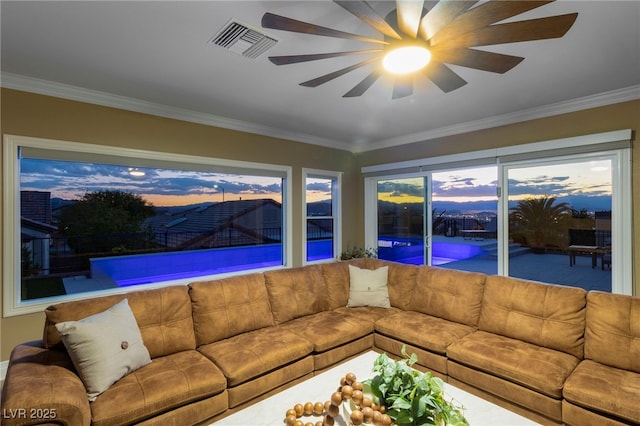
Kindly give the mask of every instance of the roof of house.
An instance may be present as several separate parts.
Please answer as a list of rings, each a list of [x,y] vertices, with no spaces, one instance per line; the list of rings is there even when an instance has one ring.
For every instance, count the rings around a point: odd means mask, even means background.
[[[249,199],[247,200],[241,200],[227,201],[194,208],[172,215],[160,215],[151,217],[146,220],[143,226],[149,225],[155,231],[171,230],[173,232],[200,232],[213,230],[235,219],[267,206],[273,206],[280,209],[282,205],[273,199]]]

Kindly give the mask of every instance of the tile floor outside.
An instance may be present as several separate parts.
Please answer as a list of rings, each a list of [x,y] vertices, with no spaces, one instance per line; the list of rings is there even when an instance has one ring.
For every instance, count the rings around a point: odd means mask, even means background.
[[[576,256],[576,263],[573,267],[569,265],[569,255],[560,253],[549,253],[539,254],[517,251],[517,255],[510,257],[509,264],[510,276],[518,278],[570,286],[580,287],[586,290],[597,290],[610,292],[612,287],[611,267],[605,266],[604,271],[601,267],[601,259],[598,260],[596,269],[591,267],[591,256]],[[440,267],[493,274],[497,274],[497,255],[491,253],[464,260],[455,261],[440,265]],[[462,244],[489,245],[495,244],[495,240],[464,240],[456,236],[454,240]]]

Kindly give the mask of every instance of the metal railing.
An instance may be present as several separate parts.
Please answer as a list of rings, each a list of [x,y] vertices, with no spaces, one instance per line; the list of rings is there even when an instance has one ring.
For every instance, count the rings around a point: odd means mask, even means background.
[[[89,258],[138,254],[149,254],[163,252],[206,249],[280,243],[282,239],[282,231],[281,227],[267,228],[251,228],[231,227],[220,231],[192,232],[150,232],[101,234],[72,236],[55,236],[47,238],[23,238],[21,254],[22,277],[53,274],[70,275],[83,273],[89,270]]]

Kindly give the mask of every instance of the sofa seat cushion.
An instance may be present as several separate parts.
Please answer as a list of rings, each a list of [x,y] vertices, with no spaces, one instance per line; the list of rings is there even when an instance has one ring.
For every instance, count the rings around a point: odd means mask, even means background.
[[[584,360],[577,367],[565,383],[563,394],[564,398],[576,405],[592,410],[597,411],[625,419],[634,423],[640,423],[640,404],[638,404],[638,395],[640,395],[640,374],[607,366],[590,360]]]
[[[341,314],[345,313],[370,322],[374,323],[378,320],[397,313],[402,311],[400,309],[392,307],[390,308],[383,308],[377,307],[364,306],[360,307],[343,307],[335,309],[333,312]]]
[[[221,370],[227,378],[227,382],[229,387],[238,385],[299,360],[309,355],[313,350],[312,343],[296,334],[292,334],[289,330],[278,327],[269,327],[262,329],[248,332],[223,340],[199,347],[199,351],[214,362]]]
[[[373,322],[365,318],[359,318],[346,312],[328,311],[303,317],[286,323],[278,327],[284,332],[291,333],[312,343],[314,352],[319,353],[350,342],[367,335],[373,333]]]
[[[453,342],[475,331],[475,328],[465,325],[452,322],[439,318],[412,311],[401,311],[393,315],[388,316],[375,322],[375,331],[380,333],[436,353],[445,354],[448,346]]]
[[[190,350],[156,358],[149,364],[124,377],[99,396],[91,405],[93,426],[121,424],[130,424],[223,392],[226,387],[226,380],[223,374],[211,361],[195,350]]]
[[[518,340],[482,331],[478,331],[452,343],[447,350],[448,358],[459,363],[521,385],[559,400],[562,396],[562,389],[565,381],[578,364],[579,360],[572,355]]]

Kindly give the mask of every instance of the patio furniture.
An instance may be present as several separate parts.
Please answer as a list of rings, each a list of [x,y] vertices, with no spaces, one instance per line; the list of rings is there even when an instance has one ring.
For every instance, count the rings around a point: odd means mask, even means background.
[[[483,240],[487,238],[497,238],[497,217],[493,217],[486,225],[484,229],[464,229],[460,231],[464,239],[468,239]]]
[[[569,256],[569,263],[570,267],[576,265],[576,255],[581,254],[587,254],[591,256],[592,260],[592,269],[597,267],[598,246],[596,243],[596,231],[591,229],[569,229],[569,245],[567,249]]]
[[[472,239],[479,240],[483,240],[488,237],[486,236],[489,234],[494,234],[495,232],[496,231],[482,230],[461,230],[462,237],[466,240]]]
[[[598,247],[594,245],[595,246],[579,245],[571,245],[568,247],[569,259],[569,264],[571,268],[576,262],[576,254],[590,254],[592,259],[592,268],[597,268],[597,263]]]

